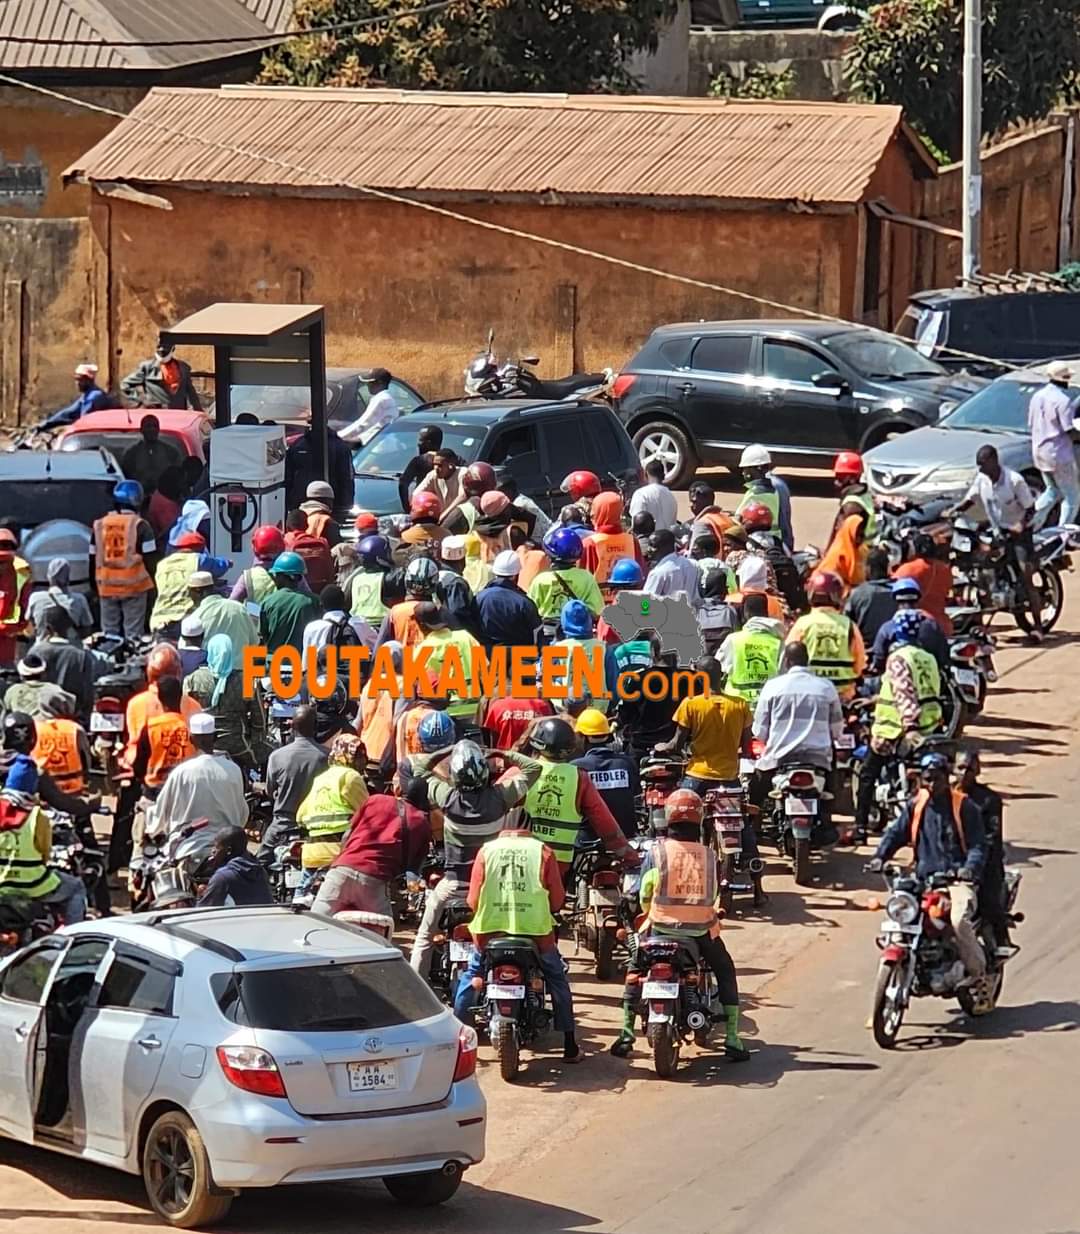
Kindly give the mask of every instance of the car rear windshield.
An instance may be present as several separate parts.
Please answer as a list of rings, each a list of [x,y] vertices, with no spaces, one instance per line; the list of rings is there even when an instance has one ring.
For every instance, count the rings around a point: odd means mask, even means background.
[[[109,452],[120,462],[127,451],[141,440],[138,428],[138,421],[134,421],[131,431],[122,430],[94,432],[79,432],[66,435],[61,445],[61,450],[65,452],[93,450],[102,448]],[[177,448],[183,458],[189,453],[185,439],[180,435],[162,431],[161,436]]]
[[[0,504],[4,518],[20,528],[34,528],[51,519],[59,518],[70,519],[84,524],[89,527],[112,508],[112,491],[117,481],[113,478],[94,480],[76,480],[67,478],[54,480],[15,480],[4,478],[0,472],[1,499]]]
[[[954,429],[1028,433],[1028,409],[1032,396],[1044,383],[1036,381],[1017,381],[1003,378],[993,382],[966,400],[940,422],[943,427]],[[1069,393],[1072,398],[1080,398],[1080,389],[1070,388]]]
[[[946,371],[943,367],[900,340],[874,331],[863,330],[840,333],[824,340],[829,349],[864,377],[871,380],[901,380],[919,377],[934,377],[943,375]]]
[[[354,473],[358,475],[401,475],[409,461],[416,453],[417,432],[430,422],[407,415],[386,428],[367,444],[357,449],[353,455]],[[453,450],[464,462],[472,462],[476,457],[486,433],[486,427],[439,423],[443,436],[442,447]]]
[[[436,1015],[443,1008],[427,985],[402,958],[273,969],[216,975],[210,980],[213,993],[225,1018],[241,1026],[274,1031],[299,1032],[367,1031],[409,1023]]]

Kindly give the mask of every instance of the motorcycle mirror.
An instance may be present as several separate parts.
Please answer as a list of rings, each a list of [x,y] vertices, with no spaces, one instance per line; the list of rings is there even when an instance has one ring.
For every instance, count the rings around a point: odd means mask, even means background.
[[[540,362],[539,356],[529,355],[523,355],[520,359],[521,363],[531,366],[537,366]]]

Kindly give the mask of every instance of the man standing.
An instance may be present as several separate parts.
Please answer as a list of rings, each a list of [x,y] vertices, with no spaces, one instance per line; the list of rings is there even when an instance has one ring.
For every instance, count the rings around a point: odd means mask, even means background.
[[[706,530],[711,531],[719,546],[718,557],[725,558],[729,549],[724,540],[727,533],[736,524],[732,517],[715,504],[715,490],[703,480],[695,480],[690,486],[688,493],[690,509],[692,515],[691,528],[691,546],[699,534]]]
[[[894,615],[897,605],[889,576],[889,559],[887,551],[881,545],[869,549],[866,560],[867,579],[853,589],[847,599],[843,612],[858,626],[866,647],[872,647],[879,631]]]
[[[652,514],[655,528],[671,530],[677,521],[677,509],[676,498],[664,481],[665,469],[663,463],[658,459],[652,459],[645,465],[646,484],[635,490],[630,499],[629,512],[631,519],[642,513]]]
[[[1073,437],[1077,395],[1068,389],[1073,375],[1070,365],[1063,361],[1054,361],[1047,366],[1047,382],[1033,395],[1029,405],[1028,424],[1032,438],[1033,461],[1043,477],[1044,489],[1036,501],[1034,523],[1035,530],[1043,526],[1051,509],[1058,501],[1062,502],[1059,522],[1065,524],[1075,522],[1080,504],[1080,483]]]
[[[772,517],[772,526],[777,532],[784,547],[791,552],[794,548],[794,541],[791,516],[791,492],[785,481],[772,473],[772,457],[763,445],[755,444],[744,448],[738,464],[745,483],[746,492],[735,512],[736,518],[750,502],[759,502],[767,507]]]
[[[464,497],[462,482],[462,472],[456,452],[446,447],[436,450],[432,469],[420,482],[414,490],[412,496],[413,503],[421,493],[433,493],[439,500],[443,518],[460,504]]]
[[[335,503],[335,493],[333,487],[325,481],[313,480],[306,487],[306,500],[298,507],[306,515],[306,530],[312,535],[323,539],[331,549],[341,542],[340,525],[333,519],[333,510]]]
[[[695,610],[701,605],[700,573],[694,561],[677,553],[674,535],[670,530],[658,529],[652,536],[646,549],[646,555],[650,568],[643,587],[644,593],[662,597],[683,594]]]
[[[66,610],[72,622],[72,641],[80,641],[94,630],[94,620],[85,595],[81,592],[72,591],[70,587],[70,565],[67,558],[57,557],[50,560],[47,570],[48,588],[44,591],[35,592],[30,599],[27,615],[36,632],[42,623],[44,613],[49,607],[58,606]]]
[[[76,366],[74,373],[78,394],[73,402],[53,414],[44,421],[40,428],[47,429],[70,425],[86,414],[107,408],[110,403],[109,395],[97,385],[98,366],[91,363],[83,363]]]
[[[265,865],[273,861],[275,844],[279,842],[277,838],[295,827],[297,810],[308,793],[315,778],[328,765],[328,750],[316,742],[316,709],[305,703],[297,708],[292,721],[292,742],[271,752],[267,766],[267,793],[272,803],[272,819],[263,836],[257,857]]]
[[[388,391],[393,376],[385,368],[377,367],[371,370],[366,382],[369,393],[367,405],[361,415],[340,433],[341,439],[346,442],[366,444],[378,431],[398,418],[400,410],[393,395]]]
[[[201,402],[193,384],[191,366],[175,357],[175,346],[159,341],[152,357],[140,363],[121,383],[121,393],[139,406],[169,409],[185,409],[202,410]]]
[[[24,633],[32,584],[32,573],[29,565],[17,552],[19,545],[15,532],[5,527],[0,529],[0,666],[9,668],[16,663],[16,650],[18,638]]]
[[[412,490],[433,468],[435,460],[435,452],[441,447],[443,439],[442,429],[436,425],[428,425],[421,429],[417,435],[417,453],[410,459],[398,481],[399,499],[404,513],[410,513],[410,501]]]
[[[125,451],[121,460],[121,468],[128,479],[139,483],[147,494],[156,490],[160,476],[171,467],[183,466],[183,459],[179,450],[170,441],[160,438],[160,421],[156,415],[146,414],[140,421],[140,439]]]
[[[113,490],[114,511],[95,521],[89,551],[94,560],[96,588],[101,602],[101,622],[104,633],[123,637],[131,643],[141,637],[145,630],[149,594],[153,589],[153,573],[156,556],[156,540],[152,528],[140,515],[144,497],[143,487],[137,480],[127,479],[118,483]]]

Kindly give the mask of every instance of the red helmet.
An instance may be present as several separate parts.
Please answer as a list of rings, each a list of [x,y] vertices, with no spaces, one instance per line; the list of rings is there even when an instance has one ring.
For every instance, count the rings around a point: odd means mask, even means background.
[[[838,480],[842,479],[854,481],[860,480],[863,473],[863,462],[860,455],[854,451],[842,451],[834,458],[833,471],[834,478]]]
[[[255,529],[252,538],[252,547],[256,555],[260,557],[275,557],[285,550],[285,543],[283,533],[278,527],[271,525],[263,525]]]
[[[146,665],[147,682],[151,685],[161,678],[169,676],[180,678],[182,674],[181,662],[179,654],[176,648],[170,644],[159,644],[153,648],[148,657]]]
[[[842,580],[835,572],[827,570],[820,570],[811,574],[806,586],[806,594],[811,604],[818,604],[825,603],[835,605],[839,604],[843,596],[844,585]]]
[[[771,511],[765,504],[758,502],[748,502],[738,514],[739,521],[747,531],[766,531],[772,529],[773,519]]]
[[[425,518],[437,520],[442,515],[442,502],[436,494],[429,492],[420,492],[413,496],[410,503],[410,514],[413,519]]]
[[[686,822],[700,825],[704,817],[704,802],[699,794],[689,789],[678,789],[667,797],[664,807],[665,817],[668,823]]]
[[[478,462],[472,464],[465,469],[462,480],[463,489],[467,495],[480,495],[495,488],[497,483],[497,478],[494,469],[490,464],[483,462]]]
[[[585,470],[577,470],[566,476],[561,485],[561,491],[570,495],[575,502],[586,498],[590,499],[601,493],[601,483],[599,478],[595,473]]]
[[[373,514],[366,511],[362,511],[356,516],[354,525],[359,537],[377,533],[378,529],[378,518]]]

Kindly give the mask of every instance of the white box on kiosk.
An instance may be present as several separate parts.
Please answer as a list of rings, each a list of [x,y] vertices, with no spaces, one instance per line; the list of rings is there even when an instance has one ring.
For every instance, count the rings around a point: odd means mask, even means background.
[[[286,442],[283,427],[279,425],[247,424],[214,429],[210,441],[210,462],[211,554],[232,560],[229,578],[233,581],[254,561],[251,540],[255,528],[267,524],[283,525],[286,512],[285,467]]]

